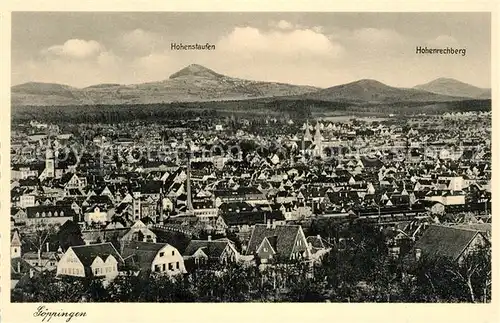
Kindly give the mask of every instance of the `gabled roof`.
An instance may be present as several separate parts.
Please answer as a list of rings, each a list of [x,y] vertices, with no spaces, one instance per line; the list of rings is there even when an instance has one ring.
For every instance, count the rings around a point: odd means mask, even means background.
[[[160,250],[169,245],[166,243],[155,243],[147,242],[131,241],[129,242],[124,242],[122,248],[122,256],[125,261],[130,262],[144,270],[150,269],[153,261],[156,256]]]
[[[70,247],[84,266],[89,267],[98,255],[104,262],[110,254],[119,262],[123,262],[122,258],[118,252],[111,243],[107,242],[107,243],[96,244],[90,245],[74,246]]]
[[[189,244],[185,250],[183,256],[192,256],[197,250],[201,248],[208,257],[212,259],[219,259],[222,255],[223,252],[230,243],[229,241],[207,240],[191,240]]]
[[[38,206],[28,207],[26,210],[28,219],[29,218],[35,218],[37,212],[41,215],[44,211],[47,215],[50,211],[53,217],[56,211],[58,215],[60,218],[62,212],[65,217],[74,217],[76,214],[74,210],[70,207],[66,206],[52,205],[42,205]]]
[[[15,230],[12,235],[11,240],[11,246],[20,246],[22,245],[19,234],[17,230]]]
[[[11,266],[11,279],[20,279],[22,275],[29,272],[31,270],[36,270],[36,269],[23,259],[19,257],[15,258],[12,258],[10,262]]]
[[[454,260],[458,259],[476,236],[480,235],[484,238],[479,231],[460,228],[454,226],[430,225],[416,243],[413,249],[420,249],[423,254],[432,257],[445,257]]]
[[[288,258],[290,257],[294,248],[294,245],[297,235],[302,228],[298,225],[279,225],[274,228],[270,228],[265,224],[256,224],[252,232],[250,240],[248,244],[247,254],[253,254],[257,249],[260,245],[265,237],[271,238],[276,236],[276,245],[275,250],[277,254],[283,257]]]
[[[311,243],[312,247],[315,248],[320,249],[325,248],[325,245],[324,245],[322,240],[320,236],[310,236],[306,238],[307,243]]]

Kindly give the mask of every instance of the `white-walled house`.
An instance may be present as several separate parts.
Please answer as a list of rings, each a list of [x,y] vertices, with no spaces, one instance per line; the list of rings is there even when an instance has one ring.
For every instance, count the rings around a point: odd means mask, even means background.
[[[123,244],[122,249],[122,256],[126,264],[135,270],[140,270],[146,272],[170,275],[174,275],[186,273],[183,258],[177,249],[171,245],[166,243],[158,243],[135,241],[131,241]]]
[[[108,212],[104,210],[102,210],[98,207],[97,206],[95,207],[90,209],[86,212],[85,213],[84,218],[85,222],[90,223],[94,222],[103,223],[109,221],[108,216]]]
[[[111,243],[103,243],[99,244],[78,246],[73,246],[68,249],[61,258],[57,265],[57,276],[61,275],[79,277],[103,277],[106,281],[110,281],[118,275],[118,268],[119,264],[123,263],[123,259]]]
[[[130,241],[155,242],[157,237],[155,233],[148,228],[142,221],[138,220],[132,225],[132,226],[128,232],[121,238],[121,243],[127,242]]]

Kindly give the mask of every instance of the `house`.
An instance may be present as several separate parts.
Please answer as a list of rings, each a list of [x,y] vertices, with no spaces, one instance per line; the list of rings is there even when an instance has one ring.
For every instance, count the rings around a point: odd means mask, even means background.
[[[274,211],[252,210],[248,211],[234,212],[223,213],[222,217],[228,228],[233,231],[242,232],[250,231],[255,224],[265,224],[268,220],[272,221],[277,224],[285,224],[285,217],[281,211]]]
[[[126,264],[130,265],[131,268],[140,270],[149,273],[159,273],[171,275],[186,273],[183,257],[175,247],[166,243],[160,243],[136,241],[127,241],[122,246],[122,257]]]
[[[87,178],[83,176],[78,176],[77,174],[71,173],[65,173],[60,180],[65,190],[76,189],[82,190],[83,189],[87,186]]]
[[[10,273],[11,279],[11,289],[19,287],[18,283],[27,276],[27,277],[32,278],[36,270],[29,264],[24,260],[19,257],[17,258],[13,258],[10,263],[11,269]]]
[[[459,191],[441,190],[443,191],[430,191],[425,195],[425,200],[431,201],[438,202],[446,206],[453,205],[465,205],[465,195],[463,192]]]
[[[223,264],[231,262],[237,262],[238,260],[239,254],[234,245],[233,242],[227,239],[215,240],[211,240],[210,235],[208,240],[191,240],[183,254],[184,260],[196,265],[208,263],[218,263]]]
[[[271,221],[268,221],[267,224],[258,224],[254,226],[246,251],[246,255],[254,255],[263,263],[274,261],[275,259],[282,260],[292,260],[309,259],[311,255],[311,250],[302,229],[301,225],[273,225]]]
[[[209,201],[206,200],[202,201],[196,201],[192,203],[193,207],[192,213],[196,216],[202,218],[214,218],[218,216],[218,209],[213,206],[213,202],[208,200]]]
[[[107,243],[69,247],[61,258],[57,265],[57,276],[61,275],[77,277],[101,277],[108,281],[110,281],[118,275],[118,267],[123,264],[123,259],[111,243],[107,242]]]
[[[139,220],[134,223],[130,229],[121,239],[122,243],[126,242],[135,241],[148,242],[155,243],[157,238],[155,233],[148,228],[142,221]]]
[[[42,271],[48,270],[49,271],[53,270],[57,268],[57,264],[59,260],[60,255],[56,252],[46,251],[48,252],[40,252],[40,258],[37,252],[27,252],[21,256],[24,261],[25,261],[31,266],[37,270]]]
[[[33,190],[26,190],[20,197],[19,203],[19,207],[23,208],[32,207],[36,205],[35,202],[36,195],[33,192]]]
[[[419,240],[415,244],[413,250],[410,254],[417,260],[422,256],[434,258],[440,257],[449,259],[453,261],[461,262],[467,254],[480,247],[489,245],[489,241],[480,231],[460,228],[456,226],[430,225],[423,233]]]
[[[76,214],[74,210],[69,207],[65,206],[51,205],[38,205],[40,206],[28,207],[26,210],[27,216],[26,221],[26,225],[30,226],[33,225],[60,225],[64,224],[67,220],[73,220]]]
[[[14,221],[15,225],[24,225],[26,221],[27,215],[25,211],[19,208],[17,208],[11,207],[11,217]]]
[[[254,187],[245,187],[241,186],[234,190],[215,190],[214,193],[216,201],[216,206],[219,207],[222,203],[235,202],[246,202],[252,205],[260,204],[264,204],[268,203],[267,199],[263,193]]]
[[[105,223],[110,220],[108,217],[108,211],[102,209],[97,206],[90,208],[85,212],[84,217],[84,221],[89,224],[92,223]]]

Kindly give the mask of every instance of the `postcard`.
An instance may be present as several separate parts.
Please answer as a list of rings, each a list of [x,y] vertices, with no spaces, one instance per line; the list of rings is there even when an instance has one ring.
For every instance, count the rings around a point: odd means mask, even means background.
[[[362,9],[284,7],[271,9],[200,4],[204,10],[190,6],[142,8],[133,5],[110,5],[102,10],[48,5],[35,10],[16,3],[5,10],[6,57],[10,57],[2,86],[4,105],[1,140],[2,250],[2,318],[7,322],[188,321],[276,321],[379,321],[479,320],[492,323],[499,316],[495,307],[493,231],[495,146],[493,140],[497,42],[495,7],[486,3],[473,7],[437,6],[433,12],[397,5]]]

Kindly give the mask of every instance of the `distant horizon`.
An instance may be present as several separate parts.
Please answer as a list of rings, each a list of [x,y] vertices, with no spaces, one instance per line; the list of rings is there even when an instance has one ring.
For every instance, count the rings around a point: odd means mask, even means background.
[[[161,81],[190,63],[195,62],[228,76],[249,80],[304,85],[326,88],[363,79],[373,79],[393,87],[410,88],[442,77],[451,78],[481,88],[491,88],[491,14],[486,12],[434,12],[378,13],[291,12],[44,12],[12,12],[11,83],[15,85],[31,82],[54,83],[80,88],[102,83],[137,84]]]
[[[419,83],[409,87],[404,87],[396,86],[389,84],[383,82],[379,80],[370,78],[361,78],[356,80],[350,81],[344,83],[334,84],[330,86],[325,87],[321,87],[309,84],[299,84],[282,82],[274,81],[268,81],[253,79],[249,79],[243,78],[236,76],[223,74],[224,76],[233,78],[242,79],[258,82],[272,82],[289,84],[291,85],[316,87],[322,89],[353,83],[364,80],[369,80],[376,81],[388,86],[398,88],[414,88],[417,86],[425,84],[441,79],[447,79],[459,82],[473,86],[479,88],[487,90],[492,88],[490,87],[481,87],[466,81],[460,80],[455,78],[444,76],[439,77],[435,78],[423,83]],[[112,85],[114,84],[123,86],[127,86],[140,84],[155,83],[164,81],[169,80],[170,75],[163,79],[149,81],[145,82],[131,83],[123,83],[107,82],[91,84],[86,86],[74,86],[70,84],[61,83],[53,82],[43,82],[34,80],[32,81],[28,81],[16,84],[11,84],[11,88],[18,85],[33,83],[54,84],[72,87],[78,89],[84,89],[92,86],[109,84]],[[180,69],[178,71],[189,66],[192,65],[199,65],[218,73],[218,71],[211,68],[210,67],[195,63],[191,63]],[[171,75],[177,72],[175,70]]]

